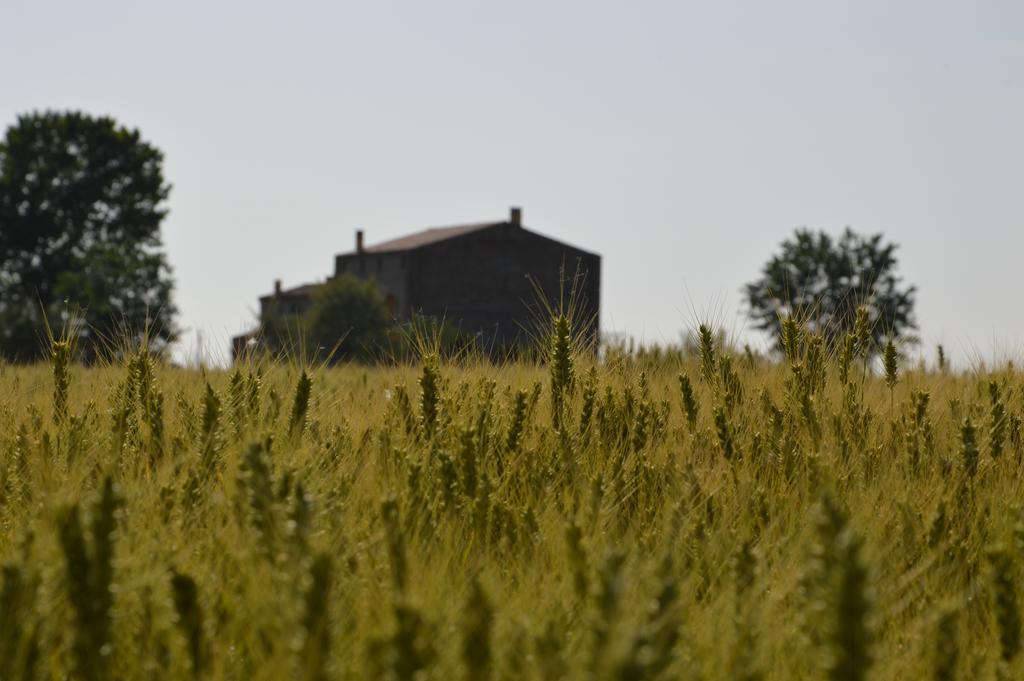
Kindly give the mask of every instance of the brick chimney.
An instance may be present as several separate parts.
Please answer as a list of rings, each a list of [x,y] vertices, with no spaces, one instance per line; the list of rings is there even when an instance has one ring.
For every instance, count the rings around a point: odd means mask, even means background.
[[[280,295],[282,291],[282,279],[274,279],[274,295]]]
[[[512,207],[510,210],[510,223],[514,226],[520,227],[522,224],[522,209],[519,207]]]
[[[364,234],[363,230],[356,230],[356,253],[364,253]]]

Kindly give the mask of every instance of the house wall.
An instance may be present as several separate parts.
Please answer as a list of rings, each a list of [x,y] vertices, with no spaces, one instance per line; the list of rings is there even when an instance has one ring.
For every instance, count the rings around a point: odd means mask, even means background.
[[[408,252],[409,306],[411,310],[444,319],[468,332],[481,332],[485,342],[495,341],[499,343],[525,339],[528,333],[522,329],[534,329],[539,311],[537,285],[542,290],[550,305],[557,309],[563,268],[569,280],[565,285],[565,299],[569,298],[572,277],[578,268],[584,277],[577,296],[583,303],[577,313],[577,321],[588,321],[587,331],[596,338],[599,327],[600,278],[600,257],[510,224],[503,224],[430,245]]]
[[[372,279],[376,282],[388,301],[393,315],[398,319],[406,319],[409,314],[409,306],[407,280],[407,253],[398,252],[392,253],[379,253],[365,252],[361,253],[337,255],[335,259],[335,276],[348,273],[363,279]]]
[[[261,317],[265,317],[268,313],[268,309],[272,304],[276,305],[278,313],[288,315],[300,315],[305,313],[312,305],[312,298],[308,295],[292,295],[284,293],[260,297],[261,313]]]

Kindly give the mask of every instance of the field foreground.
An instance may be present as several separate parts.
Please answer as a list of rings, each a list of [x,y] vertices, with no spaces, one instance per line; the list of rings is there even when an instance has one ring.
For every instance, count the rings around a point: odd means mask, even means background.
[[[324,369],[256,362],[225,373],[166,368],[140,352],[122,366],[88,369],[72,365],[58,343],[52,365],[0,370],[0,679],[848,679],[1021,679],[1021,617],[1016,589],[1024,556],[1021,420],[1024,382],[1012,369],[986,375],[898,370],[875,376],[853,339],[832,353],[815,337],[791,341],[785,362],[726,354],[706,337],[700,356],[680,360],[616,357],[600,364],[573,354],[556,332],[549,363],[502,365],[439,362],[429,355],[416,367]]]

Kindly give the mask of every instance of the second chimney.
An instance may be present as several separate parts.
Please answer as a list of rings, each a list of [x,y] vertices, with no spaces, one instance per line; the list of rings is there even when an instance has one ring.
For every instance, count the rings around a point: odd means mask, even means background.
[[[364,234],[363,230],[356,230],[356,253],[364,253]]]
[[[510,210],[510,223],[514,226],[520,227],[522,223],[522,209],[519,207],[512,207]]]
[[[274,291],[275,295],[280,295],[282,291],[282,279],[274,279]]]

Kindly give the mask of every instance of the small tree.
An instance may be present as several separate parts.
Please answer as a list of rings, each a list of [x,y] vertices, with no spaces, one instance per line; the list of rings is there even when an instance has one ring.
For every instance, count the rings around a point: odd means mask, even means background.
[[[790,316],[805,324],[809,331],[821,334],[830,345],[854,328],[857,308],[862,305],[868,310],[872,336],[872,352],[877,351],[886,337],[914,341],[910,334],[916,327],[913,315],[915,286],[903,286],[896,273],[895,244],[883,244],[882,235],[862,236],[847,228],[837,241],[824,232],[796,230],[794,237],[783,241],[780,252],[772,257],[764,267],[761,278],[744,287],[750,315],[756,329],[772,333],[778,348],[782,320]]]
[[[306,335],[306,344],[322,353],[334,351],[333,358],[337,360],[346,359],[371,360],[380,352],[386,340],[386,334],[392,323],[386,302],[381,292],[374,282],[360,279],[350,274],[343,274],[328,281],[314,295],[311,307],[304,317],[303,329]]]
[[[79,331],[78,345],[88,356],[97,354],[106,340],[119,341],[147,336],[154,348],[174,338],[171,272],[163,254],[159,228],[167,212],[162,205],[170,192],[162,174],[162,154],[133,131],[125,129],[108,117],[95,118],[78,112],[23,114],[0,142],[0,356],[23,362],[41,358],[46,315],[53,326],[71,320]]]

